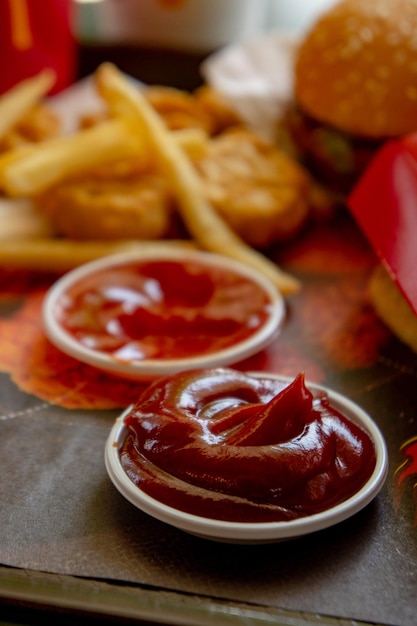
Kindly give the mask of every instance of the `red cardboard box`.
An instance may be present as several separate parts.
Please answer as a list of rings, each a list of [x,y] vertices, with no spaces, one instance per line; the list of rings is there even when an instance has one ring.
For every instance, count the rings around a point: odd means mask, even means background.
[[[58,92],[73,82],[75,76],[76,58],[76,44],[72,29],[72,0],[0,0],[0,47],[2,66],[0,77],[0,93],[4,92],[17,83],[24,79],[34,75],[44,68],[50,68],[54,70],[57,78],[56,83],[51,93]]]
[[[416,314],[417,314],[417,133],[403,138],[387,142],[379,151],[350,195],[347,202],[349,208],[379,257],[390,273]]]

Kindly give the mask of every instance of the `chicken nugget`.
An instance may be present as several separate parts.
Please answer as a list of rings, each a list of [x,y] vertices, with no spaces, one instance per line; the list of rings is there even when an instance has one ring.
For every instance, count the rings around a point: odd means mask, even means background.
[[[137,178],[86,178],[82,180],[67,180],[47,190],[35,199],[37,208],[49,219],[56,234],[75,239],[92,239],[107,240],[130,239],[158,239],[168,235],[172,224],[172,217],[174,209],[172,195],[162,177],[152,173],[146,173]]]
[[[295,235],[305,223],[310,211],[310,179],[305,170],[274,145],[250,130],[238,128],[224,132],[211,140],[202,156],[193,161],[202,179],[206,195],[217,211],[233,229],[249,244],[257,248],[265,248],[277,242],[287,240]]]
[[[163,119],[165,123],[170,130],[178,130],[186,128],[202,128],[209,136],[213,133],[215,124],[212,116],[193,94],[176,88],[154,85],[145,88],[143,93],[149,102],[156,111]]]
[[[236,111],[232,107],[224,95],[210,85],[205,84],[195,90],[194,95],[200,106],[204,108],[206,114],[210,116],[211,121],[212,134],[216,135],[232,127],[244,125],[243,121]]]

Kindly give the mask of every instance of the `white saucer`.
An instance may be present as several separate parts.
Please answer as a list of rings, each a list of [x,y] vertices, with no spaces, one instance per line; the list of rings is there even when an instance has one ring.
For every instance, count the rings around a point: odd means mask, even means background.
[[[316,384],[307,383],[307,387],[313,391],[323,389],[327,392],[332,406],[366,431],[374,443],[376,455],[376,466],[368,481],[353,496],[341,503],[320,513],[285,522],[245,523],[223,521],[192,515],[166,505],[151,497],[138,488],[127,476],[120,463],[119,450],[127,434],[127,430],[124,424],[124,418],[130,409],[126,410],[116,421],[110,433],[105,448],[105,464],[110,479],[121,494],[136,507],[159,520],[199,537],[220,542],[248,544],[275,542],[298,537],[318,531],[343,521],[357,513],[373,500],[384,485],[388,469],[388,457],[385,441],[377,425],[365,411],[343,395]],[[274,377],[285,382],[290,382],[294,379],[263,372],[257,372],[250,375]]]
[[[244,264],[218,254],[211,253],[190,249],[159,246],[153,249],[147,247],[140,251],[112,255],[85,264],[67,273],[52,286],[45,298],[43,308],[43,321],[46,334],[52,343],[65,353],[85,363],[111,373],[129,378],[148,380],[186,370],[230,365],[243,360],[263,349],[279,334],[285,317],[285,307],[284,298],[268,278]],[[226,269],[247,279],[262,289],[268,302],[265,320],[250,336],[226,348],[204,354],[195,353],[187,358],[147,358],[135,360],[117,358],[110,353],[86,347],[65,329],[58,318],[61,303],[65,300],[66,293],[86,277],[95,272],[103,270],[111,270],[130,262],[156,261],[171,260],[185,263],[193,260],[210,268]]]

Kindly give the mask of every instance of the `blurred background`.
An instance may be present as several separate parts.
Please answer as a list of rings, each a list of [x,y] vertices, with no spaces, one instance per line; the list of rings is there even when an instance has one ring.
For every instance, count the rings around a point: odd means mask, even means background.
[[[199,68],[202,61],[210,54],[229,44],[244,42],[274,31],[301,33],[307,29],[320,12],[333,4],[335,0],[45,0],[1,0],[0,5],[0,51],[5,62],[0,79],[0,94],[14,84],[46,67],[53,68],[58,78],[53,92],[58,92],[76,80],[93,72],[102,61],[110,61],[118,65],[120,69],[143,81],[171,85],[190,90],[202,83]]]
[[[227,45],[246,41],[276,30],[299,34],[305,31],[322,11],[334,4],[336,0],[226,0],[111,0],[72,0],[74,8],[73,14],[74,28],[79,45],[79,75],[83,76],[93,72],[103,58],[114,62],[124,71],[146,82],[165,84],[192,90],[201,83],[199,68],[203,60],[211,53]]]
[[[156,44],[173,46],[178,48],[199,51],[213,49],[225,44],[243,40],[274,29],[298,32],[305,30],[320,12],[333,4],[335,0],[214,0],[204,0],[73,0],[76,7],[76,28],[78,37],[83,41],[111,41],[116,42],[127,41],[144,44]]]

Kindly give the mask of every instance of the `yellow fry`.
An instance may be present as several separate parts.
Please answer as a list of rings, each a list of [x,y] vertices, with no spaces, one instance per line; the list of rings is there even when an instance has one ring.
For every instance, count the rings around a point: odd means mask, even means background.
[[[0,199],[0,249],[8,240],[19,239],[32,239],[35,237],[46,237],[51,236],[52,229],[48,220],[35,209],[29,200],[24,199],[12,200],[14,201]]]
[[[37,144],[32,144],[28,143],[12,149],[0,153],[0,180],[3,171],[9,166],[12,162],[20,160],[32,154]],[[1,181],[0,184],[1,187]]]
[[[0,139],[44,96],[46,95],[55,82],[55,75],[53,71],[47,69],[34,76],[19,83],[0,96]]]
[[[82,173],[90,168],[122,158],[126,158],[134,156],[143,158],[146,164],[149,160],[149,150],[144,141],[137,134],[133,133],[124,121],[114,119],[102,123],[69,136],[55,138],[29,146],[25,146],[0,155],[0,187],[9,197],[32,196],[70,176]],[[188,151],[201,149],[207,136],[196,129],[173,132],[176,140]]]
[[[66,177],[83,171],[90,167],[140,152],[140,143],[137,138],[133,137],[126,125],[120,120],[110,120],[72,135],[55,138],[13,151],[0,158],[0,186],[8,196],[30,196],[40,192]]]
[[[41,271],[61,273],[72,269],[86,262],[111,254],[134,251],[172,247],[196,247],[190,242],[177,240],[151,241],[126,240],[118,241],[93,241],[45,238],[38,238],[30,240],[24,240],[2,241],[0,247],[0,266],[5,268],[26,269],[33,271]]]
[[[172,137],[176,142],[187,154],[192,155],[201,154],[209,137],[206,131],[201,128],[194,128],[190,127],[190,128],[179,129],[174,131],[169,131]]]
[[[185,153],[172,138],[171,134],[160,117],[137,88],[112,64],[106,63],[100,66],[96,72],[98,88],[113,112],[117,115],[128,117],[135,123],[139,133],[146,133],[148,142],[151,147],[177,198],[180,212],[189,232],[203,248],[232,257],[256,268],[268,276],[282,293],[286,295],[297,292],[301,286],[296,279],[280,269],[277,265],[244,243],[216,212],[205,197],[196,171]]]

